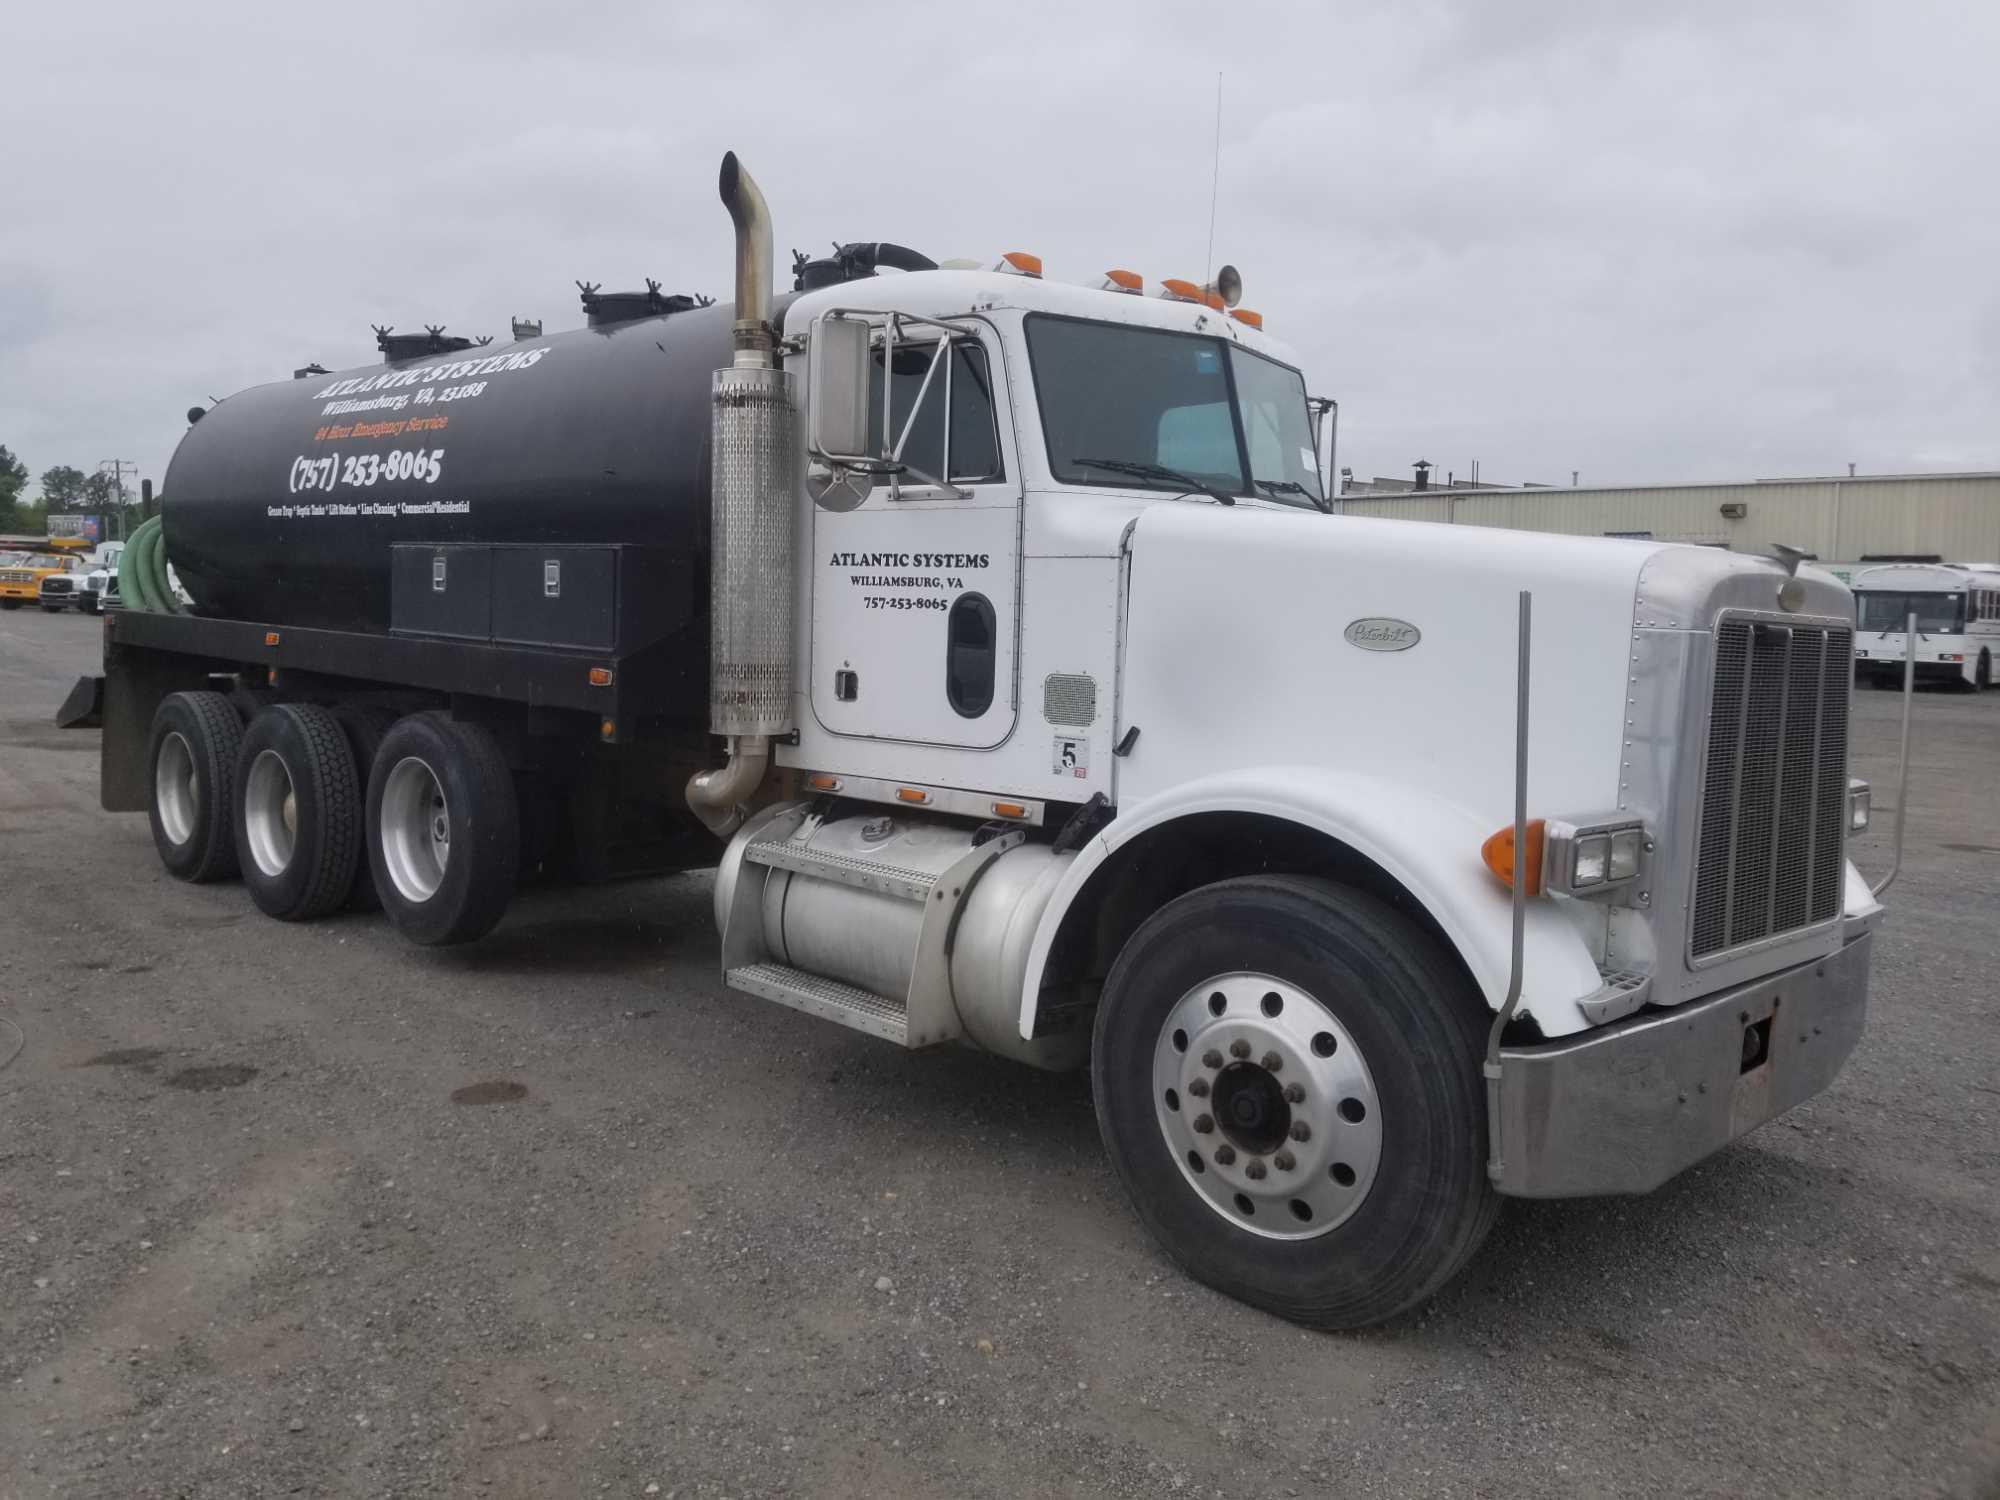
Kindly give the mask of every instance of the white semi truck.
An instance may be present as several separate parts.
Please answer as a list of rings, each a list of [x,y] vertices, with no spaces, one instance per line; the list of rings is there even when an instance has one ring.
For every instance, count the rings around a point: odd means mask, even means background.
[[[1642,1193],[1830,1083],[1862,1031],[1876,901],[1846,856],[1869,799],[1847,773],[1853,598],[1828,575],[1707,549],[1432,526],[1331,515],[1298,359],[1219,288],[1110,274],[1101,288],[1055,284],[1024,254],[985,270],[945,270],[898,246],[854,245],[798,267],[795,296],[773,298],[771,226],[756,186],[731,156],[721,186],[737,228],[734,307],[584,288],[593,328],[501,347],[384,344],[385,365],[247,392],[200,416],[167,478],[164,542],[194,609],[128,607],[107,621],[106,676],[83,683],[66,716],[105,723],[105,805],[148,810],[167,867],[190,880],[239,874],[272,916],[313,919],[363,892],[418,942],[469,940],[499,920],[520,868],[562,846],[587,875],[713,863],[724,984],[911,1049],[963,1043],[1043,1068],[1089,1067],[1105,1146],[1144,1223],[1191,1274],[1245,1301],[1320,1327],[1376,1323],[1430,1297],[1477,1251],[1502,1197]],[[647,826],[665,858],[613,860]]]

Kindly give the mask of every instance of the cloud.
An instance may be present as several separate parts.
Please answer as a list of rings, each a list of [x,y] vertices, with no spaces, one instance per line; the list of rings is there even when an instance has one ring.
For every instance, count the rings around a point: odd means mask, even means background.
[[[1984,187],[2000,106],[1984,74],[2000,35],[2000,11],[1926,3],[1616,6],[1577,0],[1314,6],[803,6],[211,5],[193,13],[82,0],[10,22],[10,86],[0,98],[0,436],[35,468],[129,456],[161,476],[187,406],[318,360],[340,368],[372,357],[371,323],[502,335],[512,314],[577,324],[574,280],[727,293],[729,237],[712,185],[722,150],[739,149],[769,192],[783,249],[885,237],[943,256],[1034,250],[1065,280],[1127,265],[1155,279],[1207,269],[1216,71],[1225,73],[1215,256],[1243,267],[1249,300],[1300,353],[1312,388],[1341,398],[1343,459],[1360,473],[1403,472],[1416,457],[1502,479],[1643,481],[2000,462],[1990,416],[2000,400],[1999,208]]]

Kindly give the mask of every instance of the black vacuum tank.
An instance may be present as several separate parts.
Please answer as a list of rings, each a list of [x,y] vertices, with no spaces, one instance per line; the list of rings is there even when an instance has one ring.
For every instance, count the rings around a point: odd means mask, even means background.
[[[478,346],[255,387],[220,402],[189,429],[169,465],[163,496],[165,552],[199,614],[372,632],[389,630],[391,549],[395,543],[643,543],[688,555],[696,578],[707,577],[709,435],[712,372],[730,362],[732,307],[716,305],[496,345]]]

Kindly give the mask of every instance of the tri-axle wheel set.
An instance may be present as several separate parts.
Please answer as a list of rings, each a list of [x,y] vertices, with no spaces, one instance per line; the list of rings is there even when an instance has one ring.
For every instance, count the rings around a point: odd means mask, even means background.
[[[153,786],[151,817],[155,843],[169,872],[193,882],[240,877],[260,910],[281,920],[316,920],[344,907],[384,909],[404,936],[425,945],[470,941],[490,930],[506,909],[519,871],[520,820],[513,778],[492,732],[434,711],[397,718],[380,709],[277,703],[258,709],[245,726],[227,695],[200,690],[170,694],[156,712],[149,749]]]

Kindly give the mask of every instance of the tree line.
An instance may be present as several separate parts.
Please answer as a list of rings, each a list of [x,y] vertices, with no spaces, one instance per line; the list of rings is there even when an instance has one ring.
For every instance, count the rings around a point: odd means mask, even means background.
[[[39,480],[39,499],[23,499],[30,476],[29,468],[5,445],[0,443],[0,533],[27,534],[45,531],[50,514],[74,513],[112,515],[119,510],[121,501],[113,475],[100,471],[86,473],[70,465],[56,465],[44,471]],[[122,498],[127,514],[127,529],[137,525],[139,508],[136,497],[128,490]]]

